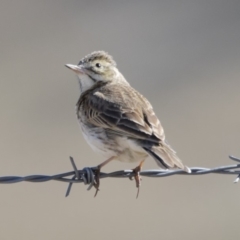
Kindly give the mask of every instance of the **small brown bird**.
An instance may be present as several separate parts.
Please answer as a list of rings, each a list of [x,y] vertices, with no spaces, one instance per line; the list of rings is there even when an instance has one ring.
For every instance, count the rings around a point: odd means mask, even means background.
[[[112,160],[118,160],[124,162],[141,162],[134,170],[136,184],[139,193],[140,181],[139,173],[145,159],[150,156],[154,159],[160,168],[165,169],[179,168],[189,173],[192,171],[185,166],[177,156],[175,151],[169,146],[165,140],[165,134],[160,122],[155,114],[151,105],[146,98],[133,88],[130,85],[116,67],[116,63],[110,55],[103,51],[96,51],[86,56],[76,65],[67,64],[65,65],[76,73],[79,79],[81,94],[76,106],[76,112],[84,137],[91,147],[105,156],[106,160],[98,166],[98,170],[96,176],[96,182],[95,186],[96,190],[95,197],[99,188],[99,173],[101,168]]]

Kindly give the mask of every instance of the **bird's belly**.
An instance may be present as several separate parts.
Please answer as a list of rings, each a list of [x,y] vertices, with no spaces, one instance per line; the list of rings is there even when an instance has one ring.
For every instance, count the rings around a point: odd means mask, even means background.
[[[144,160],[148,155],[143,148],[136,143],[137,142],[126,137],[119,137],[117,140],[119,146],[121,146],[121,152],[118,156],[117,160],[124,162],[138,162]]]
[[[105,129],[102,128],[90,127],[82,125],[81,126],[84,138],[94,151],[95,151],[107,158],[109,158],[113,156],[116,156],[116,160],[118,160],[124,162],[135,162],[144,160],[148,155],[147,154],[143,148],[138,145],[135,141],[122,136],[113,136],[109,137]]]
[[[81,127],[84,138],[89,145],[90,145],[93,150],[99,153],[104,156],[104,157],[109,158],[115,155],[115,152],[110,150],[109,147],[108,139],[107,139],[105,131],[101,128],[89,128],[85,126],[82,125]]]

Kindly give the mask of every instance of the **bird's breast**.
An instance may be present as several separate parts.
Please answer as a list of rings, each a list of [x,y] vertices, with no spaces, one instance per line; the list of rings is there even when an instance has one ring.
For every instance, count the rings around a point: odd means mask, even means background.
[[[85,123],[80,121],[80,124],[83,135],[88,144],[90,145],[93,150],[99,153],[104,157],[109,158],[114,156],[118,157],[116,159],[123,162],[137,162],[143,160],[147,157],[147,154],[142,147],[138,145],[136,141],[133,140],[126,137],[112,134],[113,133],[109,134],[107,129],[105,129],[98,127],[94,127]]]

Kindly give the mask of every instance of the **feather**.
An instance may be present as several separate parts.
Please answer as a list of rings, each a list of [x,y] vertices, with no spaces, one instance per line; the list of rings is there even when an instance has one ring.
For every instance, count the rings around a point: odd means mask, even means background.
[[[142,95],[128,85],[112,83],[103,83],[99,82],[86,92],[82,94],[77,104],[77,113],[79,118],[87,119],[86,121],[96,127],[109,128],[109,125],[118,134],[137,139],[147,139],[157,144],[164,135],[161,124],[154,113],[150,104]],[[147,115],[151,116],[148,119]]]
[[[155,160],[160,167],[165,169],[172,168],[179,168],[185,171],[186,172],[191,173],[191,171],[187,166],[183,165],[183,164],[176,154],[174,150],[168,145],[165,142],[163,145],[159,146],[155,146],[151,148],[142,147],[155,159]]]
[[[165,141],[165,135],[160,122],[155,114],[151,105],[141,94],[127,84],[118,84],[114,82],[97,82],[94,86],[82,94],[77,104],[77,114],[81,121],[93,127],[97,127],[105,129],[109,133],[116,136],[123,136],[133,140],[145,150],[148,154],[154,158],[159,166],[164,169],[173,168],[180,168],[187,172],[191,172],[189,168],[183,165],[183,164],[174,151]]]

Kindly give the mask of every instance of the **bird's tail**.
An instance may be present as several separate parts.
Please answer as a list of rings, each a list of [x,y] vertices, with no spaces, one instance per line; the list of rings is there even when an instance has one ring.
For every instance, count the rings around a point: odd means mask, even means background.
[[[149,148],[147,147],[143,147],[148,153],[149,155],[153,157],[159,166],[164,169],[178,168],[183,170],[189,173],[191,173],[191,170],[181,162],[181,160],[177,157],[176,153],[168,144],[164,143],[163,143],[159,146],[153,146]]]

